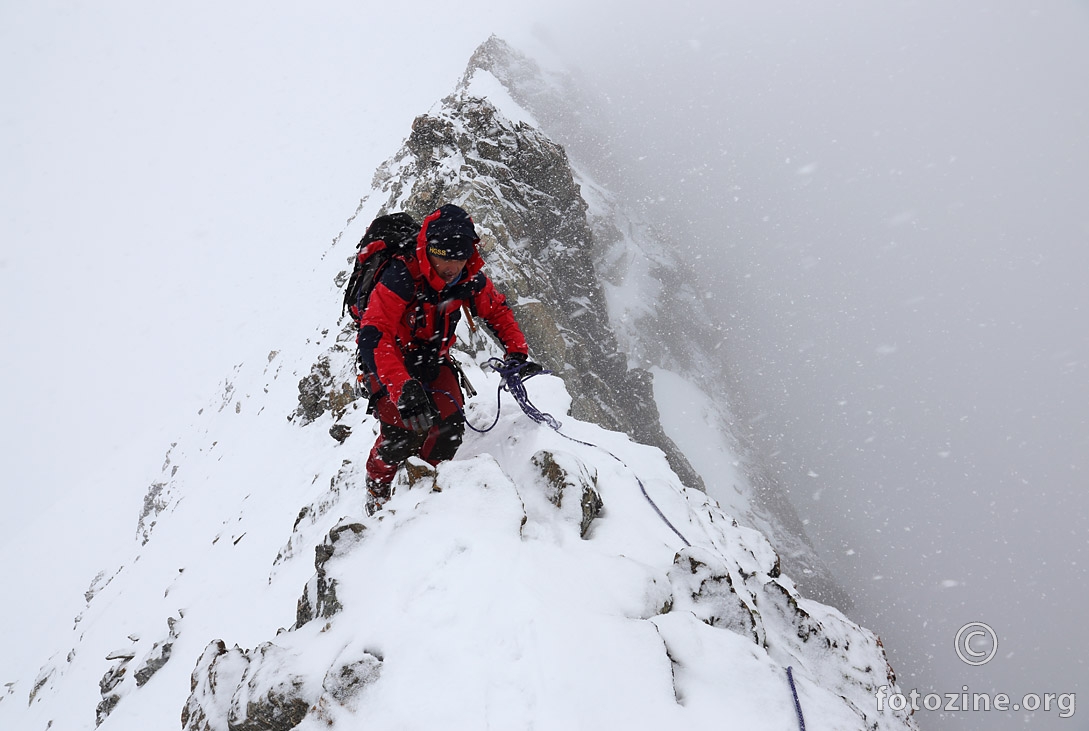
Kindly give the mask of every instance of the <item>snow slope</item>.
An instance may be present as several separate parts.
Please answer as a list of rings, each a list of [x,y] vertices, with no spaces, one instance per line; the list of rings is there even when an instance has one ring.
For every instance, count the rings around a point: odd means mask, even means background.
[[[0,707],[0,725],[6,728],[93,728],[103,680],[119,665],[126,670],[109,693],[120,696],[102,729],[164,728],[174,723],[189,696],[194,663],[213,639],[244,648],[263,646],[261,669],[246,680],[259,690],[285,676],[303,679],[301,694],[315,710],[300,729],[365,718],[376,727],[445,728],[650,728],[673,722],[692,728],[795,728],[794,708],[783,668],[793,664],[809,728],[864,728],[861,720],[838,694],[845,693],[866,714],[867,687],[888,682],[877,640],[833,610],[798,597],[789,578],[775,575],[776,557],[759,533],[738,527],[701,493],[683,488],[659,451],[587,423],[563,417],[563,433],[600,447],[581,445],[527,419],[504,392],[498,426],[486,435],[470,433],[458,459],[439,468],[435,483],[442,492],[402,483],[384,513],[364,519],[361,463],[376,425],[358,408],[342,418],[354,431],[342,445],[328,436],[332,413],[301,429],[283,417],[296,407],[296,376],[330,336],[317,335],[309,345],[239,369],[222,398],[205,411],[198,426],[175,446],[164,469],[165,503],[144,545],[136,545],[127,563],[104,577],[70,635],[43,669],[33,701],[25,705],[28,684],[22,680]],[[343,610],[285,633],[296,621],[296,604],[315,568],[312,548],[340,524],[361,524],[360,537],[339,542],[324,568]],[[548,500],[552,487],[532,461],[543,451],[596,488],[604,506],[583,539],[579,504],[569,498],[558,507]],[[321,687],[332,666],[367,654],[382,658],[377,678],[340,703]],[[495,417],[497,378],[461,356],[480,394],[469,411],[471,423],[485,425]],[[570,401],[559,378],[544,376],[528,382],[535,404],[556,415],[565,415]],[[240,704],[238,687],[192,700],[212,714]],[[687,549],[642,497],[635,476],[693,546]],[[161,655],[164,641],[172,644],[168,661],[141,686],[139,671]],[[744,623],[739,601],[762,606],[756,624]],[[223,656],[218,677],[227,677],[228,659],[246,667],[237,651]],[[819,628],[810,644],[796,639],[804,627]],[[873,717],[884,728],[904,728],[897,719]]]

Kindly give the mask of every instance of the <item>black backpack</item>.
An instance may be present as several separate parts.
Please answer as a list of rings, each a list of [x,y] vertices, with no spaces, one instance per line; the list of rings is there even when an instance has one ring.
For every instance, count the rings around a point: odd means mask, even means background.
[[[371,222],[357,247],[358,251],[353,272],[345,288],[342,312],[349,311],[354,322],[358,326],[372,291],[387,263],[394,255],[414,253],[420,225],[407,213],[400,212],[377,217]]]

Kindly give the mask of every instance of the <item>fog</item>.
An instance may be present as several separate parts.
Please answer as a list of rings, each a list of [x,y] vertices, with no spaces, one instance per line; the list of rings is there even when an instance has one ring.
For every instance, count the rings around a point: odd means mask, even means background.
[[[1085,627],[1089,430],[1089,292],[1089,8],[1078,3],[872,3],[860,2],[652,6],[610,15],[610,32],[573,32],[562,39],[609,104],[617,160],[640,162],[613,170],[696,263],[724,327],[727,366],[740,385],[739,407],[765,460],[774,465],[819,549],[856,601],[851,615],[883,637],[903,688],[929,692],[1069,693],[1086,687]],[[977,668],[961,663],[953,647],[957,630],[972,620],[992,626],[1000,644],[995,660]],[[985,728],[1003,716],[995,713],[921,714],[923,728]],[[1032,727],[1063,726],[1054,711],[1034,715]]]
[[[423,2],[420,8],[198,3],[159,8],[140,4],[42,3],[0,7],[3,248],[0,252],[5,430],[3,539],[54,500],[76,505],[92,472],[130,485],[135,506],[180,425],[210,398],[233,364],[282,345],[295,298],[293,269],[319,256],[369,185],[372,171],[406,136],[411,119],[451,90],[472,50],[493,31],[550,47],[572,64],[596,97],[593,122],[608,131],[606,181],[637,199],[695,264],[724,329],[724,367],[739,390],[737,407],[763,460],[774,466],[819,550],[856,601],[850,617],[881,634],[905,692],[1066,693],[1086,688],[1086,456],[1089,452],[1089,338],[1084,281],[1089,269],[1089,13],[1085,2],[901,2],[497,3],[480,0],[457,8]],[[958,661],[952,640],[970,620],[991,624],[1001,644],[993,661],[974,668]],[[997,713],[925,714],[917,715],[923,728],[981,728],[1009,722]],[[1033,716],[1032,728],[1072,727],[1054,711]],[[386,35],[404,38],[405,65],[374,51],[395,46]],[[119,530],[130,531],[133,510],[112,513]],[[430,74],[414,72],[424,57],[435,60]]]

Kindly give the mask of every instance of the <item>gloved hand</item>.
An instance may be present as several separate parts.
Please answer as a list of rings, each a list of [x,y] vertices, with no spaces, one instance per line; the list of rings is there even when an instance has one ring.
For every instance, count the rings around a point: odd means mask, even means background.
[[[520,378],[525,379],[543,372],[544,368],[536,362],[529,361],[526,355],[522,353],[512,353],[508,354],[504,362],[504,369],[508,370],[512,368],[517,368],[517,372]]]
[[[435,416],[433,407],[421,383],[413,378],[405,383],[397,403],[398,411],[402,421],[410,429],[418,433],[425,433],[435,424]]]

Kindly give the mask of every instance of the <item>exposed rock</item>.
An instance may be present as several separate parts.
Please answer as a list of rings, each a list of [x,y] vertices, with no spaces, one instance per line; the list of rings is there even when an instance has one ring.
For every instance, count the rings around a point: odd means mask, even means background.
[[[319,358],[311,367],[311,373],[300,380],[298,386],[299,391],[298,406],[293,416],[301,418],[299,424],[305,426],[330,411],[338,418],[344,414],[349,406],[358,398],[354,386],[355,378],[350,360],[349,353],[354,349],[338,343],[331,348],[330,353]],[[335,367],[330,356],[334,352],[337,356]]]
[[[580,505],[582,516],[580,523],[580,536],[586,538],[592,521],[596,519],[604,506],[601,498],[596,489],[587,485],[583,489],[580,501]]]
[[[315,547],[315,564],[316,574],[306,585],[297,605],[296,628],[318,617],[328,618],[340,611],[342,607],[336,595],[336,580],[328,577],[325,567],[327,562],[332,558],[338,549],[344,551],[360,539],[366,528],[362,523],[343,520],[330,530],[323,542]]]
[[[291,672],[288,668],[290,659],[283,649],[271,643],[263,643],[251,651],[244,651],[237,647],[228,650],[220,639],[209,644],[198,661],[191,678],[191,693],[181,715],[182,731],[288,731],[296,727],[307,714],[317,695],[302,675]]]
[[[298,385],[299,393],[298,399],[299,403],[296,414],[301,417],[303,426],[317,419],[329,409],[329,394],[333,384],[328,357],[322,357],[312,366],[311,373],[300,380]]]
[[[178,636],[177,627],[179,622],[172,617],[167,619],[169,631],[168,637],[155,643],[134,674],[135,681],[138,687],[142,686],[160,669],[169,661],[174,643]]]
[[[96,707],[96,727],[100,726],[112,712],[116,707],[120,700],[120,696],[116,694],[111,694],[103,699]]]
[[[267,641],[248,652],[235,647],[228,651],[221,640],[209,644],[198,661],[191,678],[191,693],[181,715],[182,731],[289,731],[299,725],[313,709],[321,709],[331,701],[350,708],[363,689],[377,681],[381,673],[382,657],[369,652],[347,649],[334,661],[319,684],[310,677],[307,669],[293,667],[294,653]]]
[[[127,670],[126,665],[132,657],[122,658],[122,661],[110,669],[102,678],[99,683],[100,692],[104,697],[109,695],[112,690],[123,680]]]
[[[539,470],[544,480],[548,500],[558,508],[564,510],[573,503],[571,498],[577,496],[578,502],[578,521],[581,537],[586,538],[592,522],[598,517],[603,505],[597,486],[596,472],[572,455],[541,450],[533,455],[532,462]]]
[[[305,586],[302,595],[297,603],[296,628],[318,617],[330,617],[342,608],[336,596],[336,581],[327,579],[324,571],[320,570]]]
[[[331,668],[324,678],[322,686],[326,693],[343,705],[348,705],[361,690],[377,681],[381,674],[382,658],[366,652],[363,658],[359,660]]]
[[[274,566],[278,566],[305,548],[303,534],[305,529],[323,518],[335,506],[339,505],[345,492],[360,484],[363,478],[360,473],[362,466],[348,459],[342,461],[340,469],[331,479],[327,490],[311,503],[301,508],[293,526],[291,538],[280,550],[274,562]]]
[[[32,704],[40,692],[51,680],[56,671],[56,669],[51,662],[41,668],[39,674],[36,678],[29,694],[28,701],[28,706]]]
[[[106,579],[106,571],[100,571],[95,576],[84,595],[86,604],[89,605],[97,593],[103,588],[109,584],[113,577]]]
[[[351,435],[352,431],[351,427],[345,424],[337,423],[332,426],[329,431],[330,435],[338,442],[342,443]]]
[[[137,655],[134,647],[116,649],[108,653],[104,659],[115,662],[107,671],[99,681],[99,688],[102,699],[96,707],[96,726],[102,724],[132,687],[122,685],[131,677],[138,688],[142,686],[169,661],[174,643],[178,636],[178,620],[170,616],[167,620],[168,632],[166,637],[154,643],[137,668],[130,676],[128,672],[130,663]],[[135,643],[139,641],[139,635],[129,635],[130,640]]]
[[[107,659],[119,658],[119,662],[112,666],[103,676],[99,682],[100,694],[102,698],[96,708],[96,727],[102,724],[109,715],[115,708],[121,699],[121,693],[114,691],[125,679],[128,664],[132,658],[133,654],[122,654],[115,652],[107,656]]]
[[[403,478],[399,473],[398,477],[402,479],[406,487],[410,489],[421,488],[432,490],[438,490],[436,479],[437,473],[435,467],[418,457],[414,456],[405,461]]]
[[[208,645],[197,662],[191,677],[191,693],[181,713],[182,731],[221,731],[226,725],[226,715],[233,693],[240,683],[248,662],[246,655],[238,646],[228,651],[222,640],[215,640]]]
[[[246,655],[248,663],[232,699],[228,716],[228,731],[290,731],[302,721],[317,698],[311,696],[305,675],[290,671],[290,659],[283,649],[271,643],[263,643]]]
[[[165,456],[162,468],[162,478],[150,485],[144,499],[137,527],[137,535],[141,541],[141,545],[145,545],[149,541],[159,515],[167,508],[171,501],[174,485],[174,479],[180,466],[172,462],[173,451],[177,446],[177,442],[173,442]]]
[[[748,606],[736,590],[725,561],[721,557],[703,549],[687,547],[676,555],[673,568],[669,571],[669,579],[674,588],[674,600],[670,610],[677,611],[690,611],[698,618],[710,626],[724,628],[746,637],[756,642],[761,642],[753,609]]]
[[[138,533],[141,537],[141,543],[146,544],[150,538],[151,532],[155,525],[155,519],[168,503],[164,498],[163,493],[166,483],[162,482],[153,482],[145,495],[142,509],[138,522]]]

